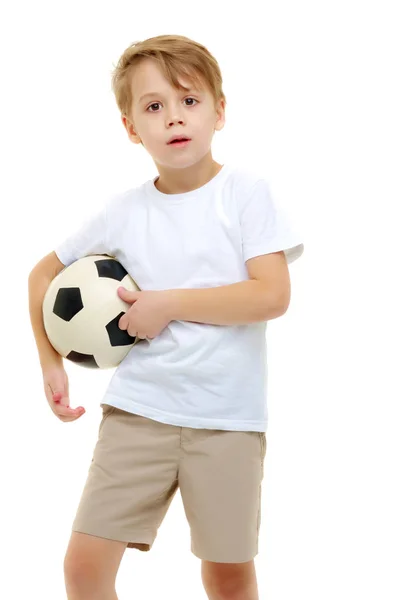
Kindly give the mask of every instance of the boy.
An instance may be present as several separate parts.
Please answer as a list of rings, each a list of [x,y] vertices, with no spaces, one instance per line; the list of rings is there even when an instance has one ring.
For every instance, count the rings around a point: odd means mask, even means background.
[[[119,327],[144,340],[133,347],[114,373],[102,403],[103,413],[98,439],[88,477],[76,515],[64,564],[66,588],[69,600],[116,600],[115,580],[126,547],[149,551],[175,493],[180,489],[191,532],[193,554],[201,559],[201,578],[209,599],[258,600],[254,558],[258,553],[262,480],[266,450],[267,413],[265,400],[266,366],[266,321],[284,315],[291,299],[288,265],[303,253],[303,244],[271,197],[267,181],[241,169],[216,163],[210,149],[214,132],[224,128],[226,103],[219,66],[205,47],[185,37],[164,35],[131,45],[122,55],[113,75],[113,88],[123,123],[131,141],[146,147],[160,175],[107,201],[99,212],[35,266],[29,277],[31,319],[43,372],[46,397],[54,414],[64,421],[76,420],[85,410],[69,407],[68,380],[60,357],[51,346],[44,331],[41,313],[42,301],[51,279],[66,266],[89,253],[116,256],[142,289],[137,294],[120,288],[118,294],[132,305],[120,320]],[[184,137],[186,142],[172,141]]]

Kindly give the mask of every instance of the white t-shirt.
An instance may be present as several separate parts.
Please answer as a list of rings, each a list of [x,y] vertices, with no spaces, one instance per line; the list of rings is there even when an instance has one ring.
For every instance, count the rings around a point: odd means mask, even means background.
[[[241,168],[224,165],[215,177],[197,190],[178,194],[164,194],[155,187],[154,182],[158,176],[137,187],[107,199],[98,213],[84,222],[77,231],[54,250],[65,266],[89,254],[107,254],[116,258],[130,274],[141,290],[156,290],[186,288],[206,288],[227,285],[249,279],[245,263],[249,258],[283,250],[289,264],[302,255],[304,247],[301,237],[293,228],[284,212],[272,199],[268,183],[265,179]],[[236,326],[225,326],[173,320],[155,339],[136,343],[115,370],[101,402],[167,424],[195,428],[265,432],[267,428],[267,388],[266,321]]]

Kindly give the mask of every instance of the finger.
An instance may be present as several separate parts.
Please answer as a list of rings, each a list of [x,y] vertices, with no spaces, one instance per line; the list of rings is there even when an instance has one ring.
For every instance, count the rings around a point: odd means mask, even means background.
[[[68,407],[70,406],[70,402],[69,397],[61,392],[57,392],[53,394],[53,402],[58,406]]]
[[[69,406],[70,403],[67,390],[62,390],[54,391],[50,389],[50,393],[53,401],[62,405]]]
[[[75,409],[69,406],[69,397],[62,397],[62,393],[58,392],[53,395],[53,400],[55,405],[55,409],[58,414],[64,416],[79,415],[84,414],[85,410],[82,406]],[[62,398],[63,402],[60,402]]]
[[[68,417],[77,417],[82,415],[85,413],[85,409],[83,407],[79,407],[75,409],[74,409],[69,406],[58,405],[55,407],[55,411],[59,416]]]
[[[58,419],[62,421],[63,422],[72,422],[80,418],[81,418],[82,415],[66,416],[56,415]]]

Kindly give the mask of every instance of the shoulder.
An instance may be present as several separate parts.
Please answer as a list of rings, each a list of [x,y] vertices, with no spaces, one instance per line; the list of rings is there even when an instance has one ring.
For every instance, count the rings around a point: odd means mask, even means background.
[[[247,167],[233,166],[230,171],[231,179],[239,207],[244,207],[253,195],[256,194],[263,196],[270,195],[269,175],[263,174],[254,169]]]
[[[264,182],[268,185],[269,177],[267,173],[262,173],[259,171],[250,167],[246,167],[235,165],[230,167],[230,174],[236,185],[241,186],[250,190],[259,182]]]
[[[131,188],[118,192],[111,194],[106,198],[105,203],[105,208],[108,216],[115,215],[124,214],[133,206],[138,203],[143,196],[143,190],[141,185],[137,187]]]

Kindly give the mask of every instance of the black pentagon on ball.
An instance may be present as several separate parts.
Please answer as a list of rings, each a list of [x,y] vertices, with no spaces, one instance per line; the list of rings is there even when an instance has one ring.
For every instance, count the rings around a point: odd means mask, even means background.
[[[89,368],[99,368],[99,366],[96,362],[93,355],[84,354],[75,351],[71,351],[66,357],[68,359],[73,362],[78,363],[82,366]]]
[[[103,278],[101,277],[109,278],[120,281],[127,275],[126,269],[117,261],[113,259],[101,259],[94,262],[97,269],[99,278]]]
[[[58,290],[53,309],[53,313],[65,321],[69,321],[79,312],[83,309],[83,304],[80,289],[77,287],[71,287],[67,288],[61,288]]]
[[[130,345],[134,343],[136,339],[136,335],[135,337],[130,336],[126,330],[121,330],[118,325],[120,318],[126,313],[122,312],[105,326],[108,334],[111,346],[115,347],[118,346]]]

